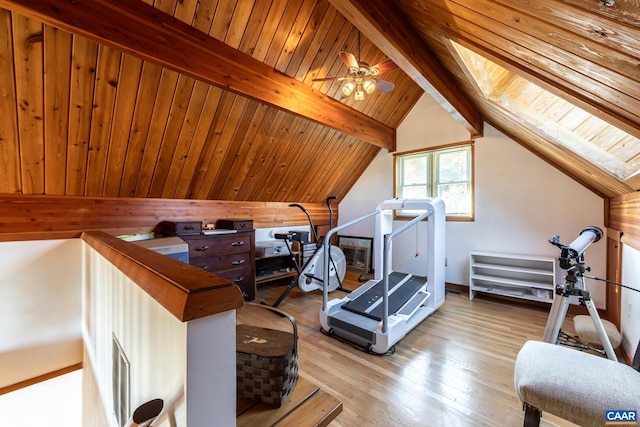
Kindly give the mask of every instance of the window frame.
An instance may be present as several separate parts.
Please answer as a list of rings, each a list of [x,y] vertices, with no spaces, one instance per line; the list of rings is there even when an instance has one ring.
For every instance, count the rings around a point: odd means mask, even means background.
[[[433,180],[439,169],[439,164],[436,163],[434,154],[462,146],[468,146],[470,153],[470,181],[469,185],[471,194],[471,205],[469,215],[446,215],[446,221],[474,221],[475,217],[475,165],[474,144],[474,140],[469,140],[455,143],[431,147],[424,149],[419,149],[403,152],[394,153],[394,181],[393,185],[394,197],[398,197],[400,181],[399,172],[401,158],[408,156],[419,154],[429,155],[429,164],[427,168],[430,175],[427,182],[430,188],[429,192],[433,194],[434,188],[437,183]],[[409,220],[415,217],[415,215],[404,215],[399,211],[394,212],[394,218],[398,220]]]

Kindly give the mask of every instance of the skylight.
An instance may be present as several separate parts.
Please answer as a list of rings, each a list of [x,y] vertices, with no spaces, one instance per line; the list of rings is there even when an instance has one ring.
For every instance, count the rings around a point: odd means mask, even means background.
[[[617,177],[623,180],[637,173],[640,169],[640,156],[637,156],[637,148],[640,144],[640,140],[569,102],[562,99],[539,86],[462,46],[452,41],[454,47],[480,92],[486,99],[510,114],[525,122],[530,127],[535,127],[539,133],[574,152]]]

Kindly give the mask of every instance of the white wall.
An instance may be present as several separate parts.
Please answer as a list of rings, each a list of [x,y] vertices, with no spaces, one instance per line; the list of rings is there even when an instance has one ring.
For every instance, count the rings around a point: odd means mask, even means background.
[[[113,412],[112,379],[112,335],[116,336],[130,363],[130,403],[131,411],[143,403],[156,398],[164,399],[165,409],[153,426],[174,427],[221,425],[233,425],[235,421],[235,309],[189,322],[181,322],[115,267],[85,244],[84,248],[83,335],[89,364],[84,367],[92,370],[103,406],[110,417],[110,426],[118,426]]]
[[[0,242],[0,311],[2,320],[0,324],[0,387],[11,385],[82,362],[81,305],[81,243],[79,239],[42,241]]]
[[[445,281],[468,286],[469,253],[473,251],[491,251],[521,254],[559,256],[559,250],[547,242],[552,235],[559,234],[561,242],[567,244],[573,241],[584,227],[593,225],[604,229],[603,200],[490,126],[485,124],[485,136],[475,141],[475,222],[447,222],[447,263]],[[469,133],[429,96],[425,94],[397,130],[397,151],[402,152],[469,140]],[[393,155],[383,150],[340,204],[340,225],[375,209],[382,200],[393,197]],[[394,266],[398,270],[419,274],[424,270],[421,256],[416,257],[416,239],[414,234],[404,236],[403,244],[394,245]],[[604,239],[586,250],[586,261],[595,276],[606,277],[606,246]],[[346,230],[343,234],[373,237],[373,220]],[[587,283],[597,306],[602,309],[605,305],[604,287],[599,283]],[[421,234],[426,227],[420,227]]]
[[[637,291],[623,288],[621,295],[621,317],[620,322],[623,345],[628,354],[634,355],[640,338],[640,251],[623,244],[622,259],[622,269],[621,280],[623,284],[636,290]]]
[[[186,354],[187,332],[186,325],[178,320],[99,254],[84,243],[84,261],[85,277],[83,295],[84,301],[83,332],[88,362],[84,368],[93,372],[104,408],[112,427],[117,425],[113,412],[112,387],[112,335],[116,337],[130,363],[130,410],[151,399],[158,398],[178,401],[172,412],[178,425],[184,426],[186,422],[184,387],[186,380]]]

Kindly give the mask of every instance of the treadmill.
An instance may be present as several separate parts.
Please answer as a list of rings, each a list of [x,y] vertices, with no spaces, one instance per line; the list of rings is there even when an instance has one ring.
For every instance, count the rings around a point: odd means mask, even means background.
[[[434,312],[444,303],[445,297],[444,275],[445,271],[445,206],[441,198],[423,199],[390,199],[379,204],[376,210],[345,224],[332,229],[325,238],[324,245],[328,246],[333,234],[370,218],[375,217],[374,250],[374,278],[342,298],[328,300],[328,287],[323,287],[323,303],[320,313],[321,328],[330,335],[342,338],[366,348],[371,353],[384,354],[424,319]],[[426,276],[392,271],[392,242],[395,237],[416,226],[426,218],[427,228]],[[393,219],[395,211],[401,209],[422,211],[420,215],[393,231]],[[330,271],[325,267],[325,276]]]

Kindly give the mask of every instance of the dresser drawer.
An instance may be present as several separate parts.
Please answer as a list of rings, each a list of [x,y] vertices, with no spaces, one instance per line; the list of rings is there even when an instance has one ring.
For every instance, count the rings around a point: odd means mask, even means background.
[[[232,229],[241,231],[244,230],[253,230],[253,220],[226,219],[224,220],[218,220],[216,223],[216,228],[223,229]]]
[[[234,233],[189,235],[183,235],[179,237],[187,243],[189,255],[189,264],[234,281],[242,291],[246,299],[254,300],[256,295],[255,280],[254,229],[249,230],[238,230]]]
[[[172,235],[200,235],[202,231],[202,223],[198,221],[175,222],[167,221],[162,222],[162,229],[165,234]]]
[[[209,236],[205,238],[193,238],[183,239],[188,242],[189,250],[189,255],[190,259],[194,257],[210,256],[220,254],[228,254],[246,252],[251,252],[252,243],[252,235],[242,235],[230,234],[232,235],[214,236],[216,237]]]
[[[248,268],[251,268],[251,256],[250,252],[243,252],[245,253],[206,256],[202,256],[194,258],[190,258],[190,264],[203,269],[207,271],[222,275],[221,272],[232,270],[236,270]]]
[[[244,297],[251,300],[255,299],[255,284],[253,274],[253,270],[250,268],[244,268],[246,269],[238,270],[228,271],[217,273],[218,275],[233,281],[240,288],[242,292]]]

